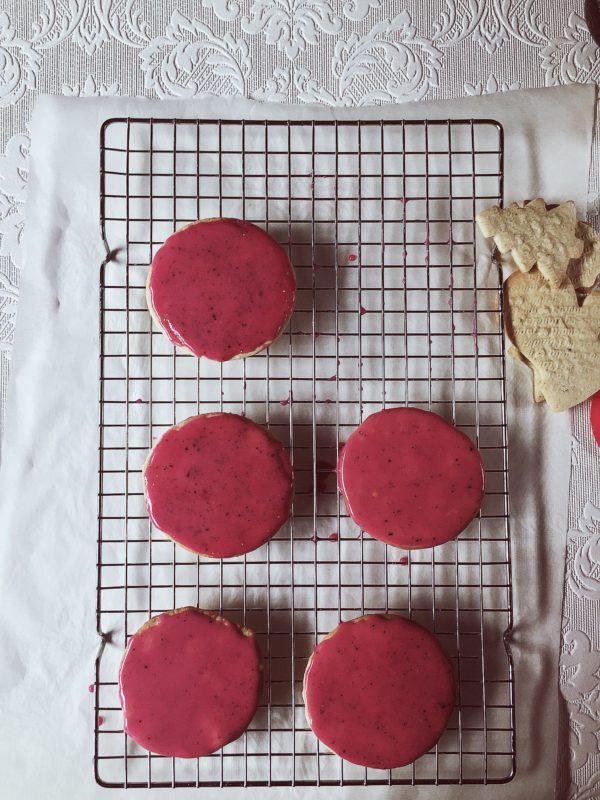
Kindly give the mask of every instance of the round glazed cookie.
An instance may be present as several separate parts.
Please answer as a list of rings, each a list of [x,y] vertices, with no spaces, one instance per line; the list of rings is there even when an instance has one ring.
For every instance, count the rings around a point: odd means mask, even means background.
[[[247,728],[257,708],[262,681],[260,656],[254,634],[248,629],[239,627],[217,613],[186,607],[162,614],[149,620],[130,638],[119,672],[119,694],[124,716],[124,731],[142,747],[156,754],[186,758],[208,755],[239,737]]]
[[[372,614],[342,623],[315,647],[304,674],[304,696],[307,721],[317,738],[334,752],[350,762],[372,768],[389,769],[409,764],[430,749],[444,732],[455,703],[455,687],[451,664],[435,637],[423,627],[396,615]]]
[[[289,517],[293,492],[293,472],[288,455],[282,444],[270,436],[266,430],[249,419],[230,413],[209,413],[190,418],[166,431],[153,447],[143,468],[145,497],[149,515],[154,525],[178,543],[198,554],[215,558],[225,558],[240,555],[254,550],[274,535]]]
[[[182,228],[169,237],[154,256],[147,280],[147,303],[153,319],[174,345],[185,349],[193,354],[221,362],[254,354],[265,348],[279,336],[290,317],[294,307],[296,284],[293,270],[282,247],[259,227],[238,219],[220,218],[199,221]]]
[[[469,438],[436,414],[418,409],[401,407],[384,410],[371,415],[351,434],[338,459],[338,484],[350,515],[361,528],[372,536],[389,544],[405,549],[432,547],[453,539],[466,528],[479,511],[484,496],[484,474],[481,456]]]

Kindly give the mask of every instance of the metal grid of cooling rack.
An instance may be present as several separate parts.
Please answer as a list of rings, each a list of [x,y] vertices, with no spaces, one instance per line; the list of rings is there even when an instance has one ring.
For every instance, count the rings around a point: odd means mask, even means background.
[[[503,138],[501,126],[490,120],[309,122],[113,119],[101,131],[101,222],[108,255],[100,276],[100,460],[97,628],[103,641],[96,668],[95,772],[99,784],[120,787],[255,785],[337,785],[491,783],[509,781],[516,770],[513,675],[508,643],[512,614],[501,277],[487,257],[477,264],[474,217],[479,207],[501,202],[503,191]],[[447,731],[434,749],[410,766],[389,771],[369,770],[344,762],[321,746],[306,725],[301,690],[304,667],[315,643],[341,620],[377,610],[403,613],[434,631],[455,665],[459,699]],[[124,734],[117,690],[118,667],[127,638],[152,615],[185,604],[217,609],[255,630],[264,657],[265,685],[258,712],[246,735],[211,756],[193,761],[147,754]],[[263,424],[289,448],[297,478],[293,517],[270,543],[243,557],[218,562],[192,556],[151,527],[143,502],[141,468],[150,446],[166,428],[190,415],[219,409],[242,413]],[[242,217],[261,225],[287,249],[298,278],[297,306],[288,330],[264,354],[220,365],[175,352],[164,336],[152,328],[143,288],[152,256],[170,233],[192,220],[214,216]],[[436,548],[406,554],[360,533],[339,502],[334,469],[339,447],[365,416],[383,407],[406,404],[432,409],[475,439],[487,466],[487,493],[480,515],[457,540]]]

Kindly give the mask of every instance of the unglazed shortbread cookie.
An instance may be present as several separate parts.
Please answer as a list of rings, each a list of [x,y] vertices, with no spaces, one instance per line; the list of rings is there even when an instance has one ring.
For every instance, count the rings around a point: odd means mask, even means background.
[[[293,472],[288,455],[282,444],[270,436],[265,429],[247,418],[228,413],[213,413],[192,417],[166,431],[152,449],[143,470],[145,495],[149,514],[154,525],[178,543],[196,553],[213,558],[227,558],[247,553],[263,544],[274,535],[289,517],[293,492]]]
[[[583,402],[600,388],[600,294],[594,293],[588,294],[580,308],[575,289],[569,281],[557,288],[552,288],[535,269],[528,274],[513,273],[504,284],[506,332],[512,342],[535,371],[535,388],[541,393],[552,410],[561,411]]]
[[[467,436],[434,413],[414,408],[391,408],[371,415],[350,436],[338,460],[338,483],[350,515],[363,530],[386,543],[405,549],[432,547],[456,537],[479,512],[484,493],[484,476],[482,460],[475,446]]]
[[[523,272],[528,272],[537,264],[539,271],[552,286],[559,286],[565,279],[570,260],[579,258],[582,254],[584,246],[583,240],[577,237],[577,225],[575,204],[571,201],[563,203],[548,211],[544,199],[537,199],[526,204],[512,203],[506,208],[492,207],[478,214],[476,220],[484,237],[493,237],[495,243],[502,255],[510,252],[518,268]]]
[[[334,752],[350,762],[371,768],[390,769],[411,763],[434,746],[446,728],[455,703],[455,685],[451,664],[435,637],[423,627],[396,615],[372,614],[342,623],[315,648],[304,674],[304,698],[307,721],[318,739]]]
[[[149,620],[130,639],[119,671],[119,694],[124,716],[124,731],[145,749],[161,755],[191,758],[210,754],[239,737],[249,726],[258,704],[262,680],[261,660],[254,634],[248,628],[241,628],[217,613],[186,607],[162,614]]]
[[[594,288],[600,275],[600,236],[594,228],[586,223],[579,221],[577,225],[577,235],[584,243],[583,253],[580,258],[572,260],[569,265],[567,275],[576,289],[589,291]]]
[[[294,306],[296,285],[294,272],[282,247],[258,226],[236,219],[221,218],[205,220],[186,226],[169,237],[153,258],[147,281],[147,301],[152,318],[173,344],[199,356],[222,362],[255,354],[269,345],[278,337],[289,320]]]

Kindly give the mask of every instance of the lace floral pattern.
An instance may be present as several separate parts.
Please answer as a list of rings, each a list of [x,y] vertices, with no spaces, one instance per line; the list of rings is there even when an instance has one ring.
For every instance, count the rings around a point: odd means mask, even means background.
[[[6,0],[0,16],[0,376],[6,382],[17,307],[29,144],[27,124],[37,92],[62,93],[69,96],[136,95],[165,98],[202,95],[244,95],[271,102],[311,102],[347,106],[481,94],[538,86],[600,81],[600,50],[591,39],[583,15],[583,0],[571,4],[558,0],[436,0],[426,3],[410,0],[206,0],[150,3],[132,0]],[[599,453],[589,430],[587,405],[572,411],[573,448],[561,684],[570,714],[571,800],[593,800],[600,797],[600,756],[598,740],[600,721],[600,534]],[[599,177],[594,173],[589,204],[598,206]]]

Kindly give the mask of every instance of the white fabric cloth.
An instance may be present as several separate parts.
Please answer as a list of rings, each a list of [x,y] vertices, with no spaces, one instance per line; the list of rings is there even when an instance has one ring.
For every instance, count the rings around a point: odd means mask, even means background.
[[[25,256],[17,337],[14,350],[0,490],[0,570],[2,590],[0,621],[3,724],[0,731],[5,796],[39,799],[100,797],[105,793],[92,782],[93,703],[87,688],[93,678],[93,665],[98,645],[95,628],[98,371],[98,268],[103,257],[98,221],[98,131],[102,120],[117,115],[195,116],[355,118],[492,117],[504,124],[506,140],[506,200],[542,195],[549,201],[574,198],[581,213],[585,209],[594,98],[593,87],[577,87],[460,101],[357,111],[311,107],[284,108],[240,101],[157,102],[122,100],[77,102],[47,98],[40,100],[32,125],[33,142]],[[557,730],[557,671],[564,563],[569,457],[569,418],[532,405],[529,381],[515,380],[516,365],[509,365],[509,417],[515,628],[512,644],[516,670],[518,756],[517,779],[508,785],[490,788],[489,796],[514,799],[551,797],[555,781]],[[364,792],[372,797],[431,797],[430,787],[398,789],[370,788]],[[442,787],[434,795],[441,798],[484,797],[483,787]],[[264,796],[264,790],[203,790],[204,797]],[[272,790],[270,797],[313,796],[314,790]],[[343,796],[356,797],[356,789],[345,789]],[[195,792],[178,790],[180,797],[195,796]],[[129,790],[124,796],[134,798],[143,793]]]

